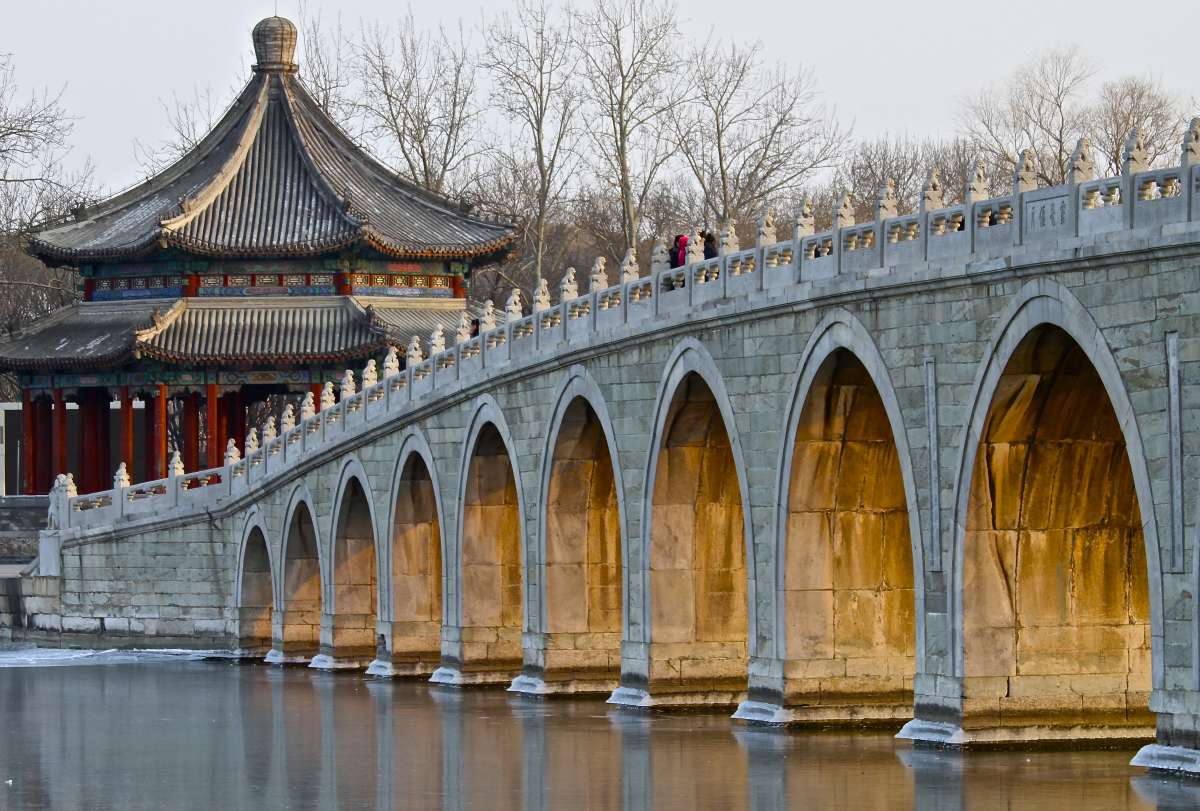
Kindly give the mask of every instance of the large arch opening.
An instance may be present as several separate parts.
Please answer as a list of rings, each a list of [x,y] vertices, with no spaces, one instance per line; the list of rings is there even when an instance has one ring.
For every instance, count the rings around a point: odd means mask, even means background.
[[[698,374],[690,373],[678,385],[668,409],[657,454],[650,525],[651,635],[650,689],[652,693],[704,693],[708,702],[737,701],[746,688],[748,650],[747,583],[742,499],[729,434],[712,391]]]
[[[265,536],[260,527],[254,526],[247,537],[243,551],[241,582],[238,598],[239,616],[239,648],[246,653],[265,653],[270,649],[272,641],[272,618],[273,592],[270,559]]]
[[[435,489],[427,465],[418,453],[410,453],[403,464],[396,494],[392,535],[391,605],[392,609],[391,640],[391,658],[393,665],[403,672],[414,674],[432,673],[440,659],[440,634],[442,614],[442,572],[441,537]]]
[[[376,556],[371,508],[364,488],[357,475],[347,478],[334,525],[333,579],[332,655],[341,660],[360,660],[369,662],[376,654]]]
[[[521,667],[522,599],[521,525],[514,469],[502,437],[495,425],[487,423],[479,431],[468,467],[463,506],[461,563],[462,647],[462,670],[499,672],[510,676]]]
[[[839,348],[824,360],[814,377],[797,422],[788,484],[784,576],[785,705],[808,708],[816,718],[875,719],[911,716],[915,649],[914,577],[908,513],[899,455],[883,400],[867,369],[852,352]]]
[[[1121,736],[1153,736],[1153,718],[1148,709],[1151,672],[1148,577],[1138,501],[1124,436],[1102,380],[1077,343],[1063,329],[1045,324],[1029,333],[1016,348],[996,386],[975,458],[962,557],[964,728],[1027,727],[1104,729]]]
[[[321,575],[316,526],[307,503],[301,501],[295,508],[287,528],[284,540],[283,609],[274,646],[285,658],[311,658],[319,651],[322,604]]]
[[[546,602],[545,679],[585,681],[601,689],[611,689],[619,675],[622,613],[621,530],[613,462],[600,420],[587,400],[579,396],[569,404],[561,420],[553,448],[544,515],[545,527],[545,586]]]

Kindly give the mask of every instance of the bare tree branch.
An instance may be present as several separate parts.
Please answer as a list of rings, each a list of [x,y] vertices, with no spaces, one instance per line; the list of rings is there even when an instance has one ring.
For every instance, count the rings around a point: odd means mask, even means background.
[[[530,193],[532,214],[527,243],[533,259],[534,285],[542,279],[549,219],[563,201],[574,162],[577,131],[578,90],[574,80],[580,58],[572,47],[570,20],[554,21],[542,0],[524,0],[517,4],[514,15],[502,14],[487,27],[488,46],[481,64],[492,73],[493,103],[500,112],[517,123],[517,149],[502,153],[500,159],[531,172]],[[532,158],[523,162],[517,155],[528,152]]]
[[[685,100],[673,106],[670,117],[678,149],[702,195],[705,213],[719,222],[748,219],[780,195],[798,190],[820,170],[833,167],[847,139],[826,109],[819,103],[813,78],[806,70],[788,71],[784,66],[764,67],[759,58],[760,47],[723,44],[711,41],[691,52],[688,65]]]

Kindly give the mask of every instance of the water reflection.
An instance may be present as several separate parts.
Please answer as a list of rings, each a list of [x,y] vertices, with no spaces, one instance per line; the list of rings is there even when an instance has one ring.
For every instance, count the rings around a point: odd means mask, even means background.
[[[598,700],[540,701],[511,697],[500,691],[451,691],[410,682],[366,680],[360,676],[213,663],[169,663],[3,670],[0,686],[9,734],[0,738],[0,777],[14,783],[0,787],[0,808],[437,808],[553,809],[574,808],[773,808],[964,809],[1045,807],[1103,809],[1197,808],[1200,804],[1200,784],[1149,776],[1127,766],[1131,752],[952,752],[911,749],[882,733],[801,733],[737,726],[720,715],[641,715],[612,710]]]

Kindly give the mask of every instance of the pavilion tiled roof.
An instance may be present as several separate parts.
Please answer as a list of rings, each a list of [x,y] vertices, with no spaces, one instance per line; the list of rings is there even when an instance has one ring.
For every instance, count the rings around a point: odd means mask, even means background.
[[[0,368],[24,371],[60,369],[83,370],[110,368],[142,357],[181,365],[298,365],[337,363],[361,360],[385,352],[388,345],[403,346],[413,334],[427,336],[438,323],[451,334],[467,304],[463,299],[441,299],[416,303],[382,297],[324,296],[257,298],[253,308],[234,298],[185,298],[147,302],[82,302],[61,309],[0,344]]]
[[[210,134],[176,163],[133,189],[75,213],[74,221],[41,230],[31,239],[30,252],[50,263],[75,264],[136,258],[170,247],[208,257],[275,258],[318,255],[357,245],[369,246],[388,256],[406,259],[463,259],[477,262],[502,255],[515,238],[513,226],[471,216],[461,206],[405,180],[366,154],[323,112],[298,79],[292,59],[295,29],[283,19],[270,17],[283,39],[254,36],[258,60],[253,77]]]

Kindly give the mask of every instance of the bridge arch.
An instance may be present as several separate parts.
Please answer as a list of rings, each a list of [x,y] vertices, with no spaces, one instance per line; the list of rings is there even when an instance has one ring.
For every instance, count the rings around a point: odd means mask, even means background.
[[[273,649],[285,660],[306,659],[316,655],[320,642],[321,619],[328,566],[313,496],[305,482],[300,481],[290,490],[280,540],[280,561],[276,569],[277,584],[276,591],[279,608],[273,634]]]
[[[1020,289],[999,320],[985,359],[977,372],[969,405],[969,421],[963,430],[955,482],[953,533],[949,558],[953,601],[953,647],[955,675],[963,680],[977,675],[967,657],[968,622],[978,623],[977,608],[965,609],[964,593],[970,578],[972,595],[980,607],[986,602],[987,584],[981,580],[983,569],[968,560],[969,535],[982,533],[977,525],[981,515],[991,516],[988,530],[1005,508],[999,506],[1003,493],[990,493],[987,511],[978,501],[984,491],[977,479],[983,466],[988,466],[987,479],[1012,497],[1010,483],[1022,488],[1025,476],[1039,475],[1035,465],[1036,443],[1049,442],[1037,434],[1019,440],[1027,445],[1023,462],[1011,462],[1021,472],[1008,477],[991,469],[995,451],[981,457],[980,448],[1019,441],[1005,437],[1030,421],[1021,418],[1021,412],[1044,408],[1054,391],[1055,380],[1091,380],[1095,391],[1080,408],[1046,410],[1046,414],[1075,416],[1070,428],[1056,427],[1058,420],[1037,419],[1037,429],[1064,433],[1060,441],[1098,438],[1122,449],[1114,472],[1118,476],[1127,476],[1134,514],[1128,560],[1123,564],[1126,578],[1121,585],[1131,606],[1143,599],[1148,603],[1149,651],[1121,650],[1128,656],[1130,680],[1146,657],[1153,662],[1142,675],[1154,686],[1162,687],[1162,596],[1157,524],[1149,474],[1140,431],[1125,383],[1106,339],[1089,312],[1068,289],[1050,278],[1031,280]],[[1076,542],[1078,519],[1071,519],[1061,532],[1072,537],[1065,543],[1052,543],[1052,539],[1030,546],[1029,559],[1035,562],[1048,554],[1061,556],[1064,545],[1070,555],[1091,554],[1088,537]],[[1006,721],[1003,700],[998,711],[990,695],[964,702],[963,716],[992,714],[993,726],[1020,725],[1023,721]],[[1040,594],[1042,602],[1057,601],[1062,605],[1039,606],[1034,616],[1068,610],[1066,592],[1040,584],[1040,590],[1028,589],[1029,594]],[[997,550],[993,579],[1005,577],[1018,585],[1026,575],[1015,561],[1005,573],[1004,554]],[[1089,724],[1090,694],[1083,690],[1082,716],[1065,712],[1063,723]],[[1073,558],[1057,558],[1058,578],[1075,578]],[[1060,660],[1076,660],[1090,643],[1080,642],[1078,649],[1055,647]],[[1038,706],[1023,712],[1044,711],[1055,698],[1049,688],[1039,689]],[[1105,482],[1104,510],[1115,513],[1116,487]],[[1009,588],[1007,598],[1012,625],[1020,625],[1020,609]],[[1086,491],[1089,482],[1084,478],[1072,481],[1071,496]],[[1076,502],[1056,508],[1057,513],[1082,510]],[[1091,585],[1078,593],[1089,599],[1101,590]],[[1017,490],[1017,508],[1024,512],[1025,489]],[[1052,378],[1047,392],[1035,388],[1041,378]],[[1078,675],[1070,663],[1061,677],[1063,681]],[[1043,366],[1054,364],[1050,373],[1028,365],[1035,360]],[[1048,538],[1059,524],[1043,520],[1048,528],[1043,532]],[[1035,674],[1043,672],[1040,665],[1025,667],[1025,672]],[[1016,695],[1009,677],[1007,687],[1009,699]],[[1127,633],[1126,645],[1133,646],[1135,633]],[[1060,488],[1049,491],[1051,496],[1069,492]],[[998,643],[987,646],[1003,656]],[[1027,523],[1023,516],[1015,529],[1019,530]],[[1075,628],[1079,639],[1088,629]],[[1092,605],[1083,606],[1089,613],[1098,610]],[[1014,644],[1010,659],[1015,662],[1017,654]],[[1095,508],[1092,498],[1083,507]],[[1082,429],[1089,436],[1075,437]],[[982,554],[977,544],[971,552]],[[1128,707],[1130,718],[1136,708]]]
[[[683,694],[704,688],[716,701],[733,700],[745,689],[749,657],[755,656],[757,635],[755,563],[748,480],[733,408],[719,368],[702,341],[691,337],[683,338],[667,359],[657,395],[651,440],[646,461],[642,509],[639,572],[626,575],[638,578],[641,594],[641,640],[649,645],[650,692]],[[704,453],[711,452],[722,457],[720,463],[684,465],[681,477],[661,468],[675,442],[685,441],[672,435],[682,424],[678,418],[690,406],[695,436],[688,438]],[[707,538],[712,544],[697,543],[695,527],[687,544],[670,543],[676,531],[668,517],[670,502],[679,498],[679,517],[688,512],[720,536],[718,523],[740,524],[741,543],[720,537]],[[686,648],[696,648],[699,624],[711,625],[717,644],[698,656]],[[722,601],[727,615],[695,613],[698,602],[694,589],[697,579],[710,595],[704,602],[708,611],[720,611]],[[700,475],[703,468],[725,471],[722,480],[705,479]],[[669,585],[685,598],[668,603],[663,597]],[[662,643],[654,636],[657,623],[660,639],[666,635],[685,644]],[[695,509],[702,494],[710,509]],[[726,600],[711,588],[728,587]],[[696,678],[682,676],[685,670],[694,673]],[[656,672],[668,675],[656,680]],[[690,606],[692,616],[683,616]]]
[[[335,658],[370,660],[376,649],[376,625],[381,599],[378,586],[379,551],[378,528],[370,478],[357,454],[351,453],[342,462],[334,495],[328,531],[330,564],[327,568],[328,577],[324,603],[326,616],[332,616],[332,638],[330,642]]]
[[[626,513],[623,480],[616,440],[605,397],[592,375],[581,365],[572,366],[556,393],[542,452],[534,559],[526,581],[538,584],[528,603],[529,629],[551,635],[580,635],[570,643],[571,663],[553,661],[560,645],[546,645],[542,668],[549,679],[557,670],[570,670],[576,678],[582,670],[614,681],[620,670],[620,644],[628,610],[628,595],[622,579],[627,568]]]
[[[386,523],[379,531],[388,541],[380,544],[381,598],[380,617],[391,625],[389,642],[392,665],[405,672],[432,672],[440,658],[441,628],[446,621],[447,599],[447,543],[442,495],[437,466],[425,433],[417,426],[409,426],[402,432],[388,491]]]
[[[775,534],[775,641],[777,658],[815,660],[828,666],[819,693],[857,694],[862,713],[870,703],[887,716],[911,714],[910,678],[924,667],[924,547],[917,488],[903,413],[885,361],[866,327],[851,312],[837,307],[821,319],[807,341],[791,385],[777,464]],[[788,685],[785,666],[784,696],[795,694],[806,707],[820,701],[807,693],[805,678]],[[793,487],[793,478],[807,470],[825,483],[802,492]],[[854,676],[837,688],[839,664],[844,676],[849,659],[857,659]],[[865,470],[878,470],[877,474],[863,476],[857,488],[842,485]],[[792,535],[803,534],[808,545],[802,552]],[[815,402],[818,391],[831,402]]]
[[[454,568],[458,586],[454,600],[454,618],[461,634],[460,669],[492,674],[505,681],[520,669],[523,658],[521,636],[527,625],[524,608],[527,603],[523,573],[525,565],[526,512],[518,458],[510,428],[496,399],[488,393],[477,397],[462,450],[458,492],[458,518],[455,531]]]
[[[250,507],[244,520],[239,547],[234,592],[237,600],[239,631],[239,648],[245,651],[266,652],[272,645],[273,618],[276,612],[282,610],[275,582],[276,561],[269,534],[264,523],[261,510],[257,504]]]

